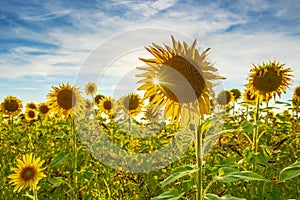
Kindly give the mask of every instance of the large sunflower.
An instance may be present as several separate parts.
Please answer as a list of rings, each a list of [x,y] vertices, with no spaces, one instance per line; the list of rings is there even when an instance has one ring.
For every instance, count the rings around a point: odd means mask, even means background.
[[[122,108],[131,116],[135,116],[139,114],[141,111],[143,105],[143,101],[138,94],[131,93],[131,94],[126,95],[120,98],[119,103]]]
[[[116,111],[117,104],[115,100],[111,97],[106,97],[102,98],[97,106],[99,107],[100,111],[110,116]]]
[[[14,116],[20,113],[22,108],[22,104],[21,100],[20,100],[14,96],[7,96],[4,100],[1,105],[2,113],[10,116]]]
[[[12,179],[8,182],[16,187],[14,187],[14,193],[15,191],[19,192],[24,188],[29,187],[31,191],[32,190],[35,189],[38,183],[42,178],[47,176],[42,172],[42,171],[41,167],[44,162],[45,161],[41,161],[39,157],[36,160],[35,157],[31,155],[33,154],[28,154],[23,156],[23,160],[17,159],[17,167],[12,169],[15,173],[8,176],[9,179]]]
[[[52,86],[53,91],[49,93],[48,94],[47,96],[49,105],[51,110],[56,114],[63,115],[67,118],[71,118],[73,114],[82,114],[85,104],[83,99],[79,91],[79,89],[74,86],[72,86],[68,83],[69,84],[62,84],[58,87]]]
[[[144,98],[154,96],[148,105],[153,105],[159,108],[165,106],[165,117],[166,119],[171,117],[171,121],[174,122],[181,118],[183,124],[187,124],[191,120],[203,118],[205,114],[210,114],[211,110],[210,98],[215,95],[212,88],[215,85],[210,81],[224,78],[213,73],[217,71],[206,59],[209,48],[200,54],[196,47],[196,39],[190,47],[186,42],[181,43],[175,40],[171,35],[173,47],[165,45],[165,48],[153,43],[153,47],[145,47],[155,58],[153,59],[149,59],[139,58],[149,66],[145,67],[139,67],[136,69],[145,70],[145,73],[136,75],[138,77],[144,78],[138,82],[143,84],[137,89],[141,90],[145,90]]]
[[[256,94],[259,98],[263,100],[268,101],[273,98],[275,99],[277,94],[280,98],[282,92],[286,93],[286,88],[291,84],[291,80],[290,76],[293,76],[289,73],[293,71],[289,68],[283,68],[285,64],[278,64],[280,63],[275,61],[271,62],[267,63],[262,63],[264,64],[257,66],[253,65],[254,67],[250,70],[250,74],[248,80],[248,82],[246,86],[252,93]]]
[[[92,96],[96,94],[98,88],[96,84],[94,82],[90,82],[86,84],[85,88],[85,92],[87,95],[91,95]]]

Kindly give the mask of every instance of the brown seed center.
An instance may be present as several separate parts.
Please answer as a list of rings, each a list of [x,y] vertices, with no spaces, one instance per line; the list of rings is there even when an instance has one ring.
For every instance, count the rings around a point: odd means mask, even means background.
[[[125,108],[129,110],[129,111],[136,110],[134,109],[138,108],[139,104],[139,97],[137,96],[130,96],[126,98],[125,99],[124,104]]]
[[[163,63],[165,65],[160,68],[158,74],[159,86],[160,86],[164,94],[170,99],[176,102],[185,103],[189,103],[194,101],[201,96],[206,87],[205,81],[199,70],[201,70],[197,68],[184,58],[180,56],[175,56]]]
[[[283,78],[283,75],[279,73],[279,75],[276,70],[272,68],[269,68],[267,72],[264,75],[260,76],[257,74],[254,78],[253,83],[255,88],[261,92],[266,93],[273,92],[275,91],[281,86]]]
[[[11,101],[6,101],[5,104],[5,106],[4,106],[6,110],[10,112],[14,112],[18,110],[19,106],[18,102],[15,100],[9,100]]]
[[[103,104],[104,109],[107,110],[111,110],[112,108],[112,102],[110,101],[105,101]]]
[[[300,96],[300,87],[298,87],[295,92],[295,93],[299,98]]]
[[[33,167],[29,166],[27,167],[26,167],[22,170],[20,175],[23,180],[28,181],[34,179],[34,178],[36,174],[36,169]]]
[[[58,93],[57,98],[57,102],[60,107],[67,110],[73,108],[75,106],[76,102],[76,97],[74,92],[70,90],[62,90]]]
[[[88,89],[89,92],[91,93],[95,91],[95,88],[93,86],[89,86]]]
[[[34,118],[35,116],[35,112],[31,110],[28,112],[29,119],[30,118]]]
[[[40,112],[43,114],[47,114],[49,111],[49,107],[45,105],[44,105],[40,107]]]

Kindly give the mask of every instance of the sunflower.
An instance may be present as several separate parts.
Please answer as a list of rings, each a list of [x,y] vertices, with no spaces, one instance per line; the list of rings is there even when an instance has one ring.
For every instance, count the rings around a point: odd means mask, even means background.
[[[49,105],[51,110],[55,113],[61,115],[63,115],[67,118],[71,118],[73,114],[81,114],[83,110],[84,106],[84,101],[79,91],[79,89],[74,86],[72,86],[68,83],[69,84],[62,84],[58,87],[52,86],[53,91],[49,93],[48,94],[47,96]]]
[[[38,114],[37,116],[36,110],[28,108],[27,108],[25,112],[25,119],[28,121],[33,121],[38,119]]]
[[[97,106],[99,107],[100,111],[110,116],[116,111],[117,104],[115,100],[111,97],[106,97],[102,98]]]
[[[221,91],[218,95],[216,99],[217,103],[221,105],[222,106],[224,106],[229,105],[232,100],[233,97],[230,91],[224,90],[226,91]]]
[[[101,94],[99,94],[95,96],[94,100],[95,104],[99,104],[100,100],[104,98],[105,96]]]
[[[293,98],[292,96],[293,103],[294,105],[298,105],[299,104],[300,106],[300,85],[298,86],[294,89]]]
[[[4,100],[1,105],[2,113],[10,116],[14,116],[20,113],[22,108],[22,104],[21,100],[20,100],[14,96],[7,96]]]
[[[186,42],[181,43],[176,41],[171,35],[173,47],[165,45],[165,48],[153,43],[153,47],[145,47],[155,58],[153,59],[149,59],[139,58],[149,66],[136,68],[147,72],[135,76],[144,78],[138,82],[143,84],[137,89],[145,91],[144,97],[147,98],[154,95],[154,98],[150,101],[149,105],[164,107],[164,114],[166,119],[171,117],[171,122],[175,122],[181,117],[183,124],[187,124],[191,120],[203,118],[205,114],[210,114],[211,110],[210,100],[214,95],[212,88],[215,85],[210,81],[224,78],[213,73],[217,71],[206,59],[209,48],[200,54],[196,48],[196,39],[190,47]]]
[[[233,97],[233,100],[236,101],[241,97],[241,93],[240,90],[233,88],[235,89],[231,89],[230,91]]]
[[[129,94],[120,98],[119,103],[122,108],[127,112],[128,112],[130,116],[134,116],[138,115],[141,111],[143,104],[143,99],[141,99],[139,95],[134,93],[130,93],[132,94]]]
[[[256,95],[251,92],[250,90],[246,89],[244,92],[243,96],[244,98],[245,103],[246,102],[250,102],[255,100],[256,99]]]
[[[248,83],[246,86],[252,93],[256,94],[259,98],[260,99],[265,99],[265,101],[268,101],[273,98],[275,99],[277,94],[280,98],[282,92],[286,93],[286,88],[291,84],[291,80],[290,76],[293,76],[289,73],[293,71],[289,68],[283,69],[285,68],[283,68],[285,64],[279,64],[279,63],[275,61],[271,62],[267,63],[263,63],[262,65],[257,66],[253,65],[254,67],[250,70],[250,74],[248,79]]]
[[[34,102],[30,102],[26,104],[26,109],[32,109],[36,110],[37,108],[37,106]]]
[[[92,96],[96,94],[98,88],[96,84],[94,82],[90,82],[86,84],[85,89],[85,93],[88,95]]]
[[[29,187],[31,191],[32,190],[37,188],[36,187],[38,183],[42,178],[47,176],[42,172],[42,171],[41,167],[44,162],[45,161],[41,161],[39,157],[36,160],[35,157],[31,155],[33,154],[25,154],[27,155],[23,155],[23,160],[17,159],[17,167],[12,169],[15,173],[8,176],[9,180],[10,178],[9,184],[15,185],[14,189],[14,193],[15,191],[19,192],[24,188]]]
[[[153,106],[147,106],[146,109],[146,111],[144,111],[145,115],[145,118],[150,121],[154,121],[154,122],[159,120],[160,116],[160,114],[161,114],[159,109],[155,109],[155,107]]]
[[[88,100],[85,100],[85,108],[88,112],[89,109],[90,111],[93,106],[92,102]]]
[[[46,115],[47,117],[50,111],[50,108],[48,104],[49,103],[43,102],[42,102],[38,104],[38,113],[39,115],[45,117]]]

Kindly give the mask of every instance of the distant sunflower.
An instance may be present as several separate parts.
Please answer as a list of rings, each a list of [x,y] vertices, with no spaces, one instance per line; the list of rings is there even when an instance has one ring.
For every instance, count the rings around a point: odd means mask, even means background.
[[[230,91],[233,97],[233,100],[236,101],[241,97],[241,93],[240,90],[233,88],[235,89],[231,89]]]
[[[110,115],[114,114],[115,110],[116,112],[117,102],[111,97],[104,97],[104,98],[100,100],[99,104],[97,104],[101,112],[102,112],[110,116]]]
[[[293,98],[292,96],[293,101],[294,101],[300,104],[300,85],[298,86],[294,89]]]
[[[38,104],[38,114],[43,117],[48,116],[49,112],[50,112],[50,108],[48,104],[49,103],[43,102],[42,102]]]
[[[254,67],[250,70],[250,74],[248,79],[248,83],[246,86],[250,91],[256,95],[261,99],[268,101],[273,98],[275,99],[277,94],[280,98],[282,92],[286,93],[286,89],[291,83],[291,76],[293,76],[289,73],[293,71],[289,68],[283,69],[285,68],[283,68],[285,64],[279,64],[279,63],[275,61],[264,64],[257,66],[253,65]]]
[[[87,100],[85,100],[85,109],[87,110],[91,110],[91,109],[93,105],[91,101]]]
[[[36,160],[35,157],[31,155],[33,154],[28,154],[23,156],[23,160],[17,159],[17,167],[12,169],[15,173],[16,174],[9,175],[8,178],[10,179],[9,184],[15,185],[14,189],[14,193],[15,191],[19,192],[24,188],[29,187],[30,190],[36,189],[36,187],[38,183],[42,178],[47,176],[42,172],[42,171],[41,167],[44,162],[45,161],[41,161],[39,157]]]
[[[209,48],[200,54],[196,48],[196,39],[190,47],[186,42],[181,43],[175,40],[171,35],[173,47],[165,46],[165,48],[153,43],[153,47],[145,47],[155,58],[153,59],[149,59],[139,58],[149,66],[136,68],[147,72],[135,76],[144,78],[138,82],[143,84],[137,89],[145,91],[144,97],[147,98],[154,96],[149,105],[164,107],[164,111],[166,119],[171,117],[171,121],[174,122],[181,118],[183,124],[187,124],[191,120],[203,118],[205,114],[210,114],[211,110],[210,100],[214,95],[212,88],[215,85],[210,81],[224,78],[213,73],[217,71],[206,59]]]
[[[34,102],[30,102],[26,104],[26,109],[32,109],[36,110],[37,108],[37,106]]]
[[[69,84],[62,84],[58,87],[52,86],[53,91],[47,94],[49,95],[47,95],[49,106],[50,104],[50,109],[56,114],[63,115],[67,118],[71,118],[73,114],[82,114],[84,103],[83,99],[79,91],[79,89],[74,86],[72,86],[68,83]]]
[[[245,102],[254,101],[256,99],[256,95],[251,92],[251,91],[247,89],[245,90],[243,95],[244,99]]]
[[[105,96],[101,94],[99,94],[95,96],[94,99],[95,104],[99,104],[100,100],[104,98]]]
[[[96,84],[94,82],[90,82],[86,84],[85,89],[85,93],[88,95],[92,96],[96,94],[98,88]]]
[[[17,98],[13,96],[7,96],[4,100],[1,105],[2,113],[6,115],[13,116],[14,116],[20,113],[22,108],[22,101]]]
[[[143,101],[138,94],[130,93],[132,94],[129,94],[120,98],[119,103],[120,101],[120,106],[127,112],[128,112],[130,116],[134,116],[138,115],[141,111],[143,105]]]
[[[33,121],[38,119],[38,116],[36,110],[28,108],[27,108],[25,112],[25,119],[28,121]]]
[[[229,104],[232,100],[233,97],[230,91],[224,90],[225,91],[221,91],[218,95],[216,99],[217,103],[221,105],[222,106],[224,106],[229,105]]]

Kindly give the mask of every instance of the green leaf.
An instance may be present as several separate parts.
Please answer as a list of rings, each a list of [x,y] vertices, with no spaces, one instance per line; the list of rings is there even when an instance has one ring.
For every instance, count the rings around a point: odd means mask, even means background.
[[[49,182],[52,186],[53,187],[57,187],[61,185],[62,181],[63,178],[61,177],[55,177],[51,179],[50,178]]]
[[[227,174],[223,176],[220,176],[216,178],[218,181],[225,182],[244,181],[252,180],[259,181],[267,181],[267,179],[266,179],[260,175],[257,174],[251,171],[241,171],[239,172],[234,172]]]
[[[208,200],[247,200],[244,198],[240,198],[229,195],[228,194],[224,196],[220,197],[214,194],[209,193],[205,195],[205,199]]]
[[[174,189],[168,190],[170,191],[165,192],[162,194],[158,196],[151,198],[151,200],[177,200],[181,198],[184,194],[184,193],[179,194],[178,190],[173,188]]]
[[[62,152],[58,154],[57,155],[54,159],[50,164],[51,167],[55,166],[61,163],[70,159],[71,157],[69,153],[66,154]]]
[[[281,182],[291,179],[300,175],[300,162],[297,162],[285,168],[280,172],[279,177],[279,181],[277,182]]]
[[[257,125],[254,125],[248,121],[244,121],[240,126],[242,129],[243,130],[247,133],[251,133],[256,126]]]
[[[169,184],[175,181],[180,178],[190,174],[194,173],[198,171],[198,169],[195,164],[194,166],[182,166],[175,169],[171,172],[170,176],[165,179],[162,183],[162,187],[164,187]]]

